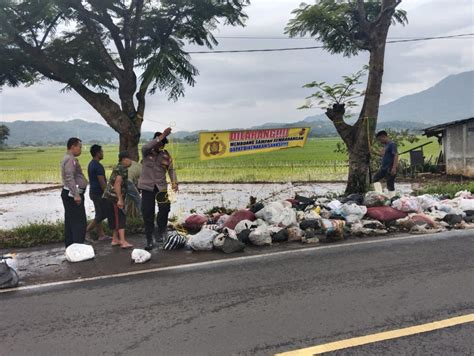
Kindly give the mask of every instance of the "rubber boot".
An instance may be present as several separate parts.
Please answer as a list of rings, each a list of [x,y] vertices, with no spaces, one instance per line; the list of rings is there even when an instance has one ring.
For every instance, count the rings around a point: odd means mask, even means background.
[[[146,237],[147,243],[144,249],[148,251],[150,251],[154,249],[155,245],[153,238],[153,237],[146,236],[148,237]]]

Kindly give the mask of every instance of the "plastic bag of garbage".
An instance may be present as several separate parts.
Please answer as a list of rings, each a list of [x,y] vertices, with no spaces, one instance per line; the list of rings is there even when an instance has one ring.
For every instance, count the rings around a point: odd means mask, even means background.
[[[169,231],[167,235],[167,237],[163,245],[163,250],[171,250],[180,249],[185,247],[187,241],[186,237],[180,234],[176,231]],[[207,226],[205,225],[202,227],[204,228]]]
[[[392,207],[398,210],[409,213],[410,212],[419,212],[422,210],[417,198],[413,197],[403,197],[399,199],[398,199],[393,202]]]
[[[251,243],[249,236],[252,231],[253,230],[248,229],[244,229],[246,230],[242,230],[238,235],[237,233],[238,240],[244,243],[244,244]]]
[[[369,236],[382,235],[387,233],[387,230],[383,229],[376,229],[372,228],[364,227],[363,223],[359,222],[358,222],[351,225],[351,235],[360,236]]]
[[[235,233],[238,234],[242,231],[248,229],[252,229],[257,227],[257,225],[255,222],[248,220],[241,220],[235,227]]]
[[[222,228],[228,219],[229,219],[230,215],[225,214],[220,216],[216,223],[218,226]]]
[[[302,230],[297,226],[293,226],[288,228],[288,241],[293,241],[291,242],[297,241],[301,241],[304,235],[303,230]]]
[[[464,198],[469,198],[473,195],[472,194],[470,191],[464,190],[465,191],[460,191],[455,194],[456,199],[457,198],[461,198],[466,199]]]
[[[191,214],[185,221],[183,225],[183,226],[186,230],[193,231],[199,231],[202,227],[204,224],[208,222],[208,218],[206,216],[198,214]]]
[[[344,217],[347,223],[350,224],[357,222],[358,222],[366,215],[367,211],[367,207],[365,206],[360,206],[354,203],[346,203],[341,206],[337,211],[337,213]]]
[[[367,216],[373,219],[383,222],[389,222],[393,221],[407,217],[407,213],[403,212],[391,207],[387,206],[381,206],[379,207],[371,207],[367,209]]]
[[[204,229],[195,235],[187,235],[188,244],[193,250],[198,251],[213,250],[213,243],[214,239],[218,234],[218,232],[212,230]]]
[[[19,283],[19,278],[17,272],[12,268],[5,262],[0,262],[0,289],[13,288],[17,287]]]
[[[264,220],[269,224],[272,225],[277,225],[281,222],[283,210],[285,208],[282,202],[272,202],[256,213],[255,216]]]
[[[234,229],[237,224],[241,221],[244,220],[248,220],[252,221],[256,220],[255,214],[249,210],[248,210],[242,209],[244,210],[239,210],[232,213],[223,226],[223,227],[231,229]]]
[[[459,203],[459,209],[460,209],[465,212],[468,211],[474,210],[474,199],[461,199]]]
[[[224,228],[222,232],[214,238],[213,242],[213,246],[218,249],[222,250],[223,247],[226,239],[229,238],[234,240],[238,240],[237,235],[235,231],[227,228]]]
[[[430,217],[424,214],[420,214],[422,213],[418,214],[417,214],[410,216],[410,218],[415,224],[416,225],[428,225],[428,227],[433,228],[437,228],[438,226],[438,224]]]
[[[250,233],[249,238],[252,244],[259,246],[271,245],[272,242],[271,233],[267,225],[258,226],[255,230]]]
[[[139,264],[144,263],[150,260],[151,258],[151,253],[148,252],[148,251],[141,249],[133,249],[132,253],[131,254],[131,258],[134,262],[135,263]]]
[[[331,202],[327,204],[327,207],[332,210],[338,210],[342,205],[342,203],[338,200],[332,200]]]
[[[66,258],[69,262],[79,262],[89,260],[94,258],[95,256],[94,250],[92,246],[83,244],[74,243],[67,247],[65,252]]]
[[[336,220],[322,219],[321,222],[321,227],[322,229],[325,233],[327,238],[329,238],[335,240],[342,240],[344,237],[344,233],[345,221],[341,220]]]
[[[364,205],[368,207],[386,206],[390,203],[390,199],[385,195],[381,193],[371,191],[367,193],[366,194],[364,200]]]
[[[427,210],[432,208],[436,206],[439,202],[440,201],[431,195],[426,194],[416,197],[416,198],[422,210]]]
[[[272,242],[281,242],[288,241],[289,236],[288,229],[284,228],[286,229],[281,229],[277,232],[275,233],[271,232]]]
[[[279,224],[280,226],[285,227],[292,226],[297,224],[296,212],[293,208],[287,207],[285,208],[284,208],[282,213],[281,216],[281,220]]]

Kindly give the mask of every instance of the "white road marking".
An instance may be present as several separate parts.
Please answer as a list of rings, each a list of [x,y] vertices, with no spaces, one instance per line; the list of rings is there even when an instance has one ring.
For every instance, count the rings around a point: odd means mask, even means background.
[[[210,261],[193,263],[166,267],[160,267],[144,270],[127,272],[93,277],[83,278],[31,285],[8,289],[0,290],[0,294],[5,293],[10,293],[20,291],[40,289],[50,287],[94,281],[116,278],[154,273],[166,271],[176,271],[201,267],[226,264],[232,262],[236,262],[254,260],[276,256],[280,256],[305,253],[321,250],[341,248],[345,248],[353,246],[392,242],[393,241],[400,241],[420,238],[427,239],[427,237],[439,236],[439,234],[432,234],[428,235],[412,235],[376,240],[352,242],[342,244],[319,246],[307,248],[283,251],[231,258],[222,259]]]

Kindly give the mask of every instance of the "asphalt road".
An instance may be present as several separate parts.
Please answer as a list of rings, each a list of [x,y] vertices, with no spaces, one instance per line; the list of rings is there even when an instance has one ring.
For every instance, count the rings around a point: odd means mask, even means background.
[[[0,294],[0,355],[128,354],[141,355],[267,355],[344,339],[431,322],[474,312],[474,232],[452,233],[430,236],[419,236],[403,240],[382,240],[370,244],[344,245],[318,249],[294,251],[288,254],[262,257],[258,259],[229,261],[219,264],[102,280]],[[468,355],[474,353],[473,323],[334,352],[330,355],[406,355]]]

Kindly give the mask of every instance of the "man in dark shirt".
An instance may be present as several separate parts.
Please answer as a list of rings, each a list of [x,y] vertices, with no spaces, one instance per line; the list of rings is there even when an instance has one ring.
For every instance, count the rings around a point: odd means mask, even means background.
[[[88,174],[90,183],[89,194],[90,198],[93,202],[95,210],[95,219],[87,226],[87,234],[95,228],[98,234],[98,239],[102,241],[108,239],[103,230],[102,222],[106,217],[104,201],[102,196],[106,187],[106,181],[105,170],[103,166],[100,162],[104,157],[104,154],[101,146],[96,144],[91,146],[90,151],[92,159],[88,166]]]
[[[384,146],[383,150],[378,154],[382,157],[381,166],[380,170],[375,174],[373,178],[373,182],[377,182],[386,177],[388,191],[391,192],[395,191],[395,180],[397,172],[398,164],[398,154],[397,147],[396,143],[390,140],[386,131],[381,131],[377,133],[376,137],[380,143]]]

